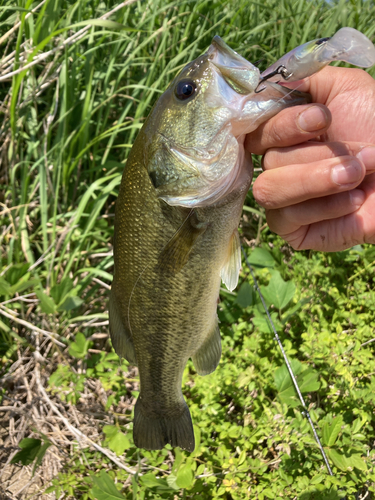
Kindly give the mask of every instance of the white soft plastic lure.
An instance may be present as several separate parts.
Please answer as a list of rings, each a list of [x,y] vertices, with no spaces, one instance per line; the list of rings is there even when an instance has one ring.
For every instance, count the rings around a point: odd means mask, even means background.
[[[346,27],[339,30],[333,37],[317,39],[306,43],[294,49],[286,54],[264,71],[260,76],[265,80],[273,82],[292,81],[297,81],[312,75],[320,70],[333,61],[341,61],[349,63],[356,66],[368,68],[375,64],[375,48],[373,44],[365,35],[353,28]]]

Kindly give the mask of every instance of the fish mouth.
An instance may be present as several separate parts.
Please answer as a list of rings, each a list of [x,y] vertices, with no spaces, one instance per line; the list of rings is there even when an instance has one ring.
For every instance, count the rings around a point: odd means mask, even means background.
[[[215,36],[208,51],[208,58],[210,61],[220,73],[228,85],[238,94],[248,94],[254,92],[258,85],[260,80],[260,70],[228,46],[219,36]]]

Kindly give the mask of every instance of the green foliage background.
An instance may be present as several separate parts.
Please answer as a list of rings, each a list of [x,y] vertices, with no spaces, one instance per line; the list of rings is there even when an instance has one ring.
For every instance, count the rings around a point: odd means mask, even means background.
[[[183,387],[194,420],[197,445],[193,455],[169,447],[159,452],[138,451],[132,442],[132,409],[120,416],[113,410],[120,401],[137,395],[137,384],[129,391],[128,363],[119,362],[109,343],[92,339],[98,328],[89,324],[107,321],[106,299],[113,268],[112,248],[114,204],[127,154],[154,101],[181,67],[204,51],[216,33],[223,37],[235,50],[264,69],[287,51],[309,40],[331,35],[343,26],[353,26],[374,40],[374,1],[267,0],[258,3],[246,0],[128,1],[107,20],[93,22],[117,6],[117,2],[93,0],[48,0],[28,16],[39,3],[25,0],[17,4],[4,0],[0,10],[0,37],[4,54],[1,62],[0,87],[2,124],[0,128],[1,236],[0,309],[0,352],[3,376],[10,369],[18,349],[34,349],[33,338],[23,320],[56,334],[61,345],[54,345],[47,356],[61,358],[49,380],[49,393],[67,405],[77,405],[87,380],[99,380],[109,396],[105,408],[113,422],[101,428],[100,443],[122,457],[134,474],[115,467],[101,452],[73,447],[66,465],[46,488],[58,498],[126,499],[169,498],[277,499],[288,498],[310,499],[375,498],[374,357],[375,298],[373,277],[375,248],[363,245],[337,254],[294,253],[264,225],[264,216],[249,192],[240,229],[245,239],[252,241],[248,253],[298,379],[333,469],[334,477],[328,476],[307,422],[302,413],[245,264],[236,293],[222,291],[219,312],[223,342],[223,358],[216,372],[206,377],[197,376],[191,363],[185,371]],[[14,462],[40,464],[49,444],[47,436],[25,439]],[[35,298],[30,309],[23,297]],[[7,33],[18,22],[12,34]]]

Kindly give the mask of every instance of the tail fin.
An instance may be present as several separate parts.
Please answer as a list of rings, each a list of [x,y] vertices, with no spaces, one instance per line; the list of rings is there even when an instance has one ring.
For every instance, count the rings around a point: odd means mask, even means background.
[[[190,452],[194,452],[195,444],[193,427],[189,409],[184,400],[181,406],[181,411],[177,417],[159,416],[155,415],[149,416],[143,410],[142,400],[139,397],[135,405],[134,416],[134,425],[133,432],[134,442],[137,447],[149,450],[156,450],[161,449],[168,443],[175,447],[177,446]]]

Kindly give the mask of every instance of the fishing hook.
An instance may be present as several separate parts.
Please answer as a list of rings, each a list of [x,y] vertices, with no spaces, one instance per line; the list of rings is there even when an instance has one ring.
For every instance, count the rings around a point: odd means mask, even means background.
[[[288,80],[292,75],[294,73],[289,72],[285,66],[284,65],[280,65],[278,68],[267,75],[263,77],[261,77],[261,82],[263,82],[271,78],[276,75],[281,75],[284,80]]]
[[[264,77],[261,77],[260,83],[258,84],[257,89],[253,92],[258,93],[259,93],[266,89],[266,87],[265,86],[257,90],[260,85],[264,82],[276,75],[281,75],[284,80],[288,80],[292,75],[287,69],[284,65],[280,65],[277,69],[273,71]]]

